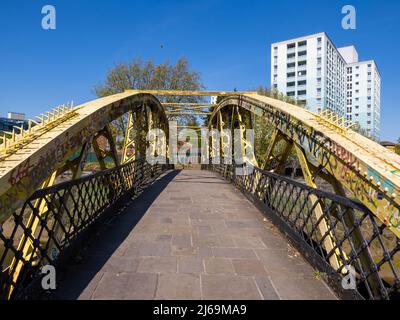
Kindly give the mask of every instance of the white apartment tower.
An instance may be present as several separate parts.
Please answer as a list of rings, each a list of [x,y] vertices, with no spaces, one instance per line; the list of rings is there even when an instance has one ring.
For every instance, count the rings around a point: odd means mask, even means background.
[[[379,139],[380,99],[380,77],[374,61],[358,62],[358,55],[354,47],[348,47],[337,49],[325,32],[272,44],[271,49],[271,83],[273,88],[302,102],[309,111],[320,112],[327,107],[336,113],[354,122],[358,121],[361,127],[374,139]],[[348,72],[354,72],[353,68],[358,71],[358,76],[349,78]],[[356,96],[358,104],[354,105]],[[354,107],[349,108],[350,101]]]
[[[347,65],[346,88],[347,103],[346,114],[347,119],[359,124],[365,134],[378,141],[380,137],[380,100],[381,78],[378,68],[373,60],[359,62],[358,58],[358,54],[354,46],[351,46],[338,49],[346,61]]]

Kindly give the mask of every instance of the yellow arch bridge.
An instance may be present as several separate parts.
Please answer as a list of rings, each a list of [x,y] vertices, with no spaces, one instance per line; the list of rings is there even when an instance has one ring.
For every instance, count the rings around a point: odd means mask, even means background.
[[[186,299],[278,299],[295,298],[398,299],[400,287],[400,156],[353,131],[350,124],[329,111],[315,114],[297,106],[250,92],[127,91],[76,106],[61,106],[30,121],[27,126],[1,133],[0,143],[0,296],[4,299],[21,299],[35,297],[77,298]],[[171,119],[189,115],[205,116],[208,126],[201,168],[181,171],[174,165],[177,147],[174,137],[179,128]],[[266,125],[273,134],[263,143],[268,145],[265,154],[259,155],[249,133],[260,123]],[[49,264],[57,269],[57,290],[42,289],[44,271]],[[291,179],[284,175],[288,159],[295,155],[302,171],[302,179]],[[200,96],[219,96],[216,104],[189,102]],[[165,133],[160,138],[150,139],[147,133],[156,128]],[[92,170],[89,154],[95,155],[98,170]],[[238,132],[233,140],[227,132]],[[156,158],[159,162],[149,161],[148,157]]]

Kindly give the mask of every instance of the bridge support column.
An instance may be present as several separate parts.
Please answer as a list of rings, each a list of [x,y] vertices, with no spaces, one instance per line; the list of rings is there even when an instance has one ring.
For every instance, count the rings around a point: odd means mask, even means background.
[[[375,296],[381,296],[381,282],[376,270],[374,270],[375,263],[367,247],[363,247],[365,240],[359,227],[354,227],[356,222],[355,210],[347,209],[346,213],[342,215],[343,222],[344,222],[347,229],[352,231],[349,237],[353,245],[353,250],[358,253],[359,267],[363,272],[370,273],[369,279],[366,279],[371,290]],[[322,172],[322,166],[316,167],[310,163],[308,163],[309,168],[310,168],[315,176],[320,176],[321,178],[332,186],[336,194],[347,198],[344,188],[336,178],[328,173]],[[332,212],[336,219],[340,220],[336,213]],[[358,262],[354,261],[355,265]]]

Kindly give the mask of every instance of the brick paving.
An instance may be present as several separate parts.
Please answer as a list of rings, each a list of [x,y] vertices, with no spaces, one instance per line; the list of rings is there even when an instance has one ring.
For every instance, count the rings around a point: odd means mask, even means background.
[[[225,300],[248,299],[337,299],[324,282],[317,278],[313,269],[287,242],[275,227],[234,187],[211,172],[197,170],[171,171],[161,177],[117,217],[101,228],[80,256],[63,272],[53,299],[216,299]]]

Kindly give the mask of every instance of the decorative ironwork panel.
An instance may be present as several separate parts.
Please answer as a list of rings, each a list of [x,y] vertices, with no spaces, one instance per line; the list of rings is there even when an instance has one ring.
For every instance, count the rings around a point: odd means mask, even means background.
[[[156,165],[152,166],[142,159],[130,162],[117,167],[36,191],[25,203],[22,208],[14,213],[3,225],[0,231],[0,297],[4,299],[19,297],[41,273],[41,268],[46,265],[57,266],[65,253],[87,229],[108,210],[115,210],[117,204],[136,196],[150,183],[158,176],[167,169],[167,165]]]
[[[398,299],[400,291],[400,242],[396,235],[367,208],[358,202],[317,189],[311,188],[297,181],[254,167],[240,167],[241,170],[249,170],[246,175],[235,175],[237,165],[208,165],[209,169],[215,171],[230,181],[243,192],[261,209],[268,215],[291,237],[295,246],[319,269],[323,269],[327,274],[328,281],[332,284],[340,296],[350,298],[377,299]],[[344,288],[341,283],[347,283],[352,271],[355,282],[355,288]],[[333,255],[337,256],[341,266],[336,270],[329,262]],[[325,241],[327,237],[332,238],[333,247],[330,251],[326,249]],[[323,220],[327,222],[327,231],[322,234],[319,225]],[[318,219],[314,212],[318,205],[322,210],[322,215]]]

